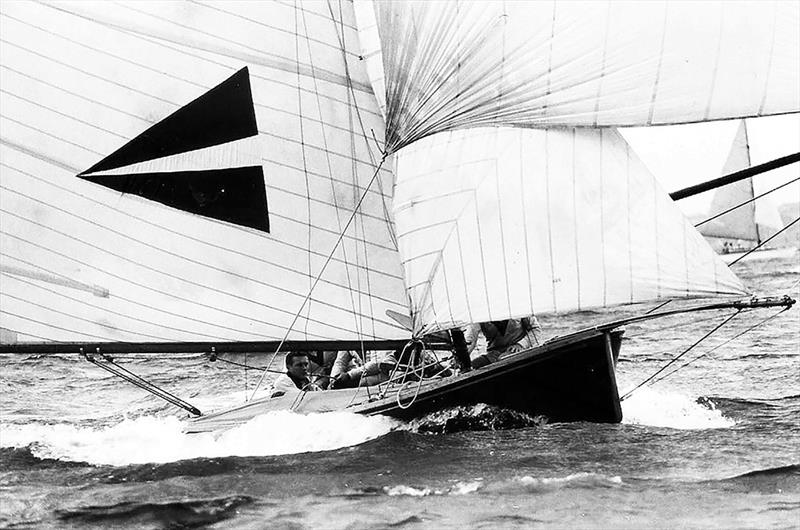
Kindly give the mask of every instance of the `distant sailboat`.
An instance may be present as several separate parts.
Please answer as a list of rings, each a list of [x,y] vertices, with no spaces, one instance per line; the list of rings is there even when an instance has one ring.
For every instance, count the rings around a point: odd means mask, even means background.
[[[778,211],[768,199],[756,200],[752,177],[718,188],[715,192],[706,217],[712,219],[697,226],[700,232],[727,263],[740,260],[770,259],[790,256],[798,250],[795,248],[776,248],[768,246],[762,246],[768,237],[783,228],[783,222]],[[750,153],[746,122],[742,120],[735,135],[729,155],[721,173],[727,175],[751,166]]]
[[[2,169],[0,351],[65,352],[97,356],[117,352],[214,352],[340,349],[451,348],[432,338],[469,323],[685,298],[749,296],[745,288],[683,216],[614,128],[729,119],[800,111],[800,76],[797,70],[800,5],[670,3],[328,2],[211,3],[2,3]],[[188,432],[228,428],[269,410],[324,411],[341,409],[406,418],[451,405],[485,402],[564,420],[621,421],[615,372],[624,323],[671,314],[662,311],[577,331],[477,370],[449,377],[425,377],[418,366],[393,368],[404,375],[380,386],[259,399],[191,421]],[[792,301],[744,302],[723,300],[699,309],[791,305]]]

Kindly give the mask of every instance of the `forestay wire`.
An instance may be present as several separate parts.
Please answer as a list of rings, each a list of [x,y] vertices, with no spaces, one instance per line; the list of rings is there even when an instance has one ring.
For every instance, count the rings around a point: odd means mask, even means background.
[[[682,357],[734,318],[741,313],[742,309],[738,309],[737,311],[729,316],[686,349],[667,363],[653,374],[644,380],[635,387],[620,397],[620,402],[631,396],[634,392],[654,379],[661,373],[676,362]]]
[[[757,196],[752,197],[747,200],[733,206],[710,217],[694,225],[695,229],[703,225],[727,214],[728,213],[753,202],[788,185],[798,181],[800,177],[798,177],[787,182],[769,190]]]
[[[770,241],[778,236],[791,227],[799,221],[800,221],[800,217],[799,217],[793,221],[785,226],[780,230],[748,251],[744,254],[733,261],[729,265],[729,267],[732,266],[740,261],[750,254],[767,244]]]
[[[653,380],[652,383],[654,384],[663,380],[696,361],[710,354],[754,329],[763,325],[770,321],[789,309],[790,308],[784,308],[763,319],[759,322],[745,329],[711,349],[688,361],[671,371],[658,378]]]
[[[287,339],[305,306],[312,294],[314,289],[319,282],[330,261],[359,210],[361,205],[373,183],[377,177],[388,155],[384,153],[373,175],[363,191],[348,220],[331,249],[327,257],[303,301],[295,314],[291,323],[288,327],[276,350],[272,355],[266,369],[262,373],[250,397],[250,401],[254,398],[271,366]]]

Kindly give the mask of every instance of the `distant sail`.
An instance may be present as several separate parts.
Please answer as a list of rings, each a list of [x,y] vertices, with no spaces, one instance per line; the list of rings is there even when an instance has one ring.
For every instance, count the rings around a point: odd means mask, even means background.
[[[773,233],[784,226],[777,210],[767,196],[754,200],[756,196],[752,177],[723,186],[715,191],[707,216],[712,217],[726,211],[728,212],[698,227],[701,234],[714,240],[714,247],[721,247],[723,239],[737,247],[744,241],[752,242],[752,247],[768,237],[767,231],[772,230]],[[721,175],[727,175],[751,166],[750,151],[746,123],[742,119],[734,138],[729,155],[721,171]]]
[[[392,226],[387,217],[394,179],[389,168],[381,170],[306,305],[301,306],[382,157],[373,139],[383,137],[383,121],[360,57],[351,3],[82,3],[1,3],[0,7],[4,43],[0,48],[0,119],[2,168],[0,230],[2,249],[0,326],[22,341],[115,341],[280,340],[299,311],[290,339],[401,338],[409,333],[385,312],[409,313]],[[207,91],[231,78],[240,96],[245,74],[253,97],[242,117],[243,128],[216,126],[248,106],[217,101],[204,117],[195,114],[174,128],[189,139],[179,145],[163,136],[153,143],[135,140],[144,132],[158,135],[168,117],[197,111]],[[240,177],[253,202],[238,218],[224,217],[233,207],[221,197],[234,191],[224,183]],[[197,197],[172,200],[191,183]],[[90,167],[84,175],[117,189],[109,189],[75,176]],[[235,175],[254,166],[262,174]]]
[[[483,128],[436,134],[397,153],[395,212],[400,250],[411,299],[415,333],[421,334],[466,323],[518,317],[531,313],[562,312],[670,298],[747,294],[742,284],[709,247],[614,129],[573,129],[539,130],[508,128]]]
[[[739,207],[699,227],[700,233],[708,237],[738,239],[757,242],[759,238],[758,231],[755,221],[755,203],[751,202],[754,196],[752,180],[748,178],[722,187],[715,191],[708,215],[713,216],[736,206]],[[734,138],[729,155],[723,168],[721,174],[726,175],[750,167],[751,163],[745,122],[742,120]]]
[[[393,151],[418,139],[441,131],[489,125],[509,125],[525,127],[578,126],[632,126],[674,124],[777,114],[800,111],[800,2],[513,2],[499,1],[371,2],[378,32],[366,25],[361,36],[366,50],[381,49],[383,70],[369,70],[374,82],[385,84],[388,148]]]

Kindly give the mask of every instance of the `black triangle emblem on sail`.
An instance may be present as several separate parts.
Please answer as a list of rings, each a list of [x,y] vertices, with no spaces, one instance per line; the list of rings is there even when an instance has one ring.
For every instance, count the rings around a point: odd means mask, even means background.
[[[263,171],[254,141],[258,134],[248,71],[245,67],[223,82],[159,122],[78,176],[121,192],[134,194],[180,210],[269,232],[269,223]]]

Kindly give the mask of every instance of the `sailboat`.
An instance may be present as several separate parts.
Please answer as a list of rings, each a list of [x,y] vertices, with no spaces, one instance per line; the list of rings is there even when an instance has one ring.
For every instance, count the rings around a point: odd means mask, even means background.
[[[798,249],[792,248],[775,248],[764,246],[766,238],[783,228],[783,222],[778,211],[771,203],[757,202],[752,177],[716,189],[706,217],[709,221],[697,226],[700,232],[728,264],[740,260],[771,259],[791,256]],[[732,144],[731,150],[723,169],[723,174],[729,174],[751,166],[749,143],[745,119],[741,121]]]
[[[797,28],[800,6],[784,3],[764,4],[363,2],[328,0],[324,2],[219,3],[2,3],[2,157],[0,335],[2,352],[79,353],[112,371],[116,352],[265,352],[333,350],[449,350],[437,336],[472,323],[690,298],[722,298],[692,310],[791,306],[791,299],[752,301],[743,285],[690,224],[614,128],[740,118],[800,111]],[[253,394],[247,403],[195,418],[187,424],[187,433],[222,430],[274,409],[314,412],[341,410],[406,418],[454,405],[483,402],[562,420],[621,421],[621,409],[615,374],[625,324],[685,310],[645,313],[564,335],[480,369],[445,377],[425,377],[419,366],[393,367],[395,376],[381,386],[270,397]],[[148,387],[128,373],[116,374]]]

